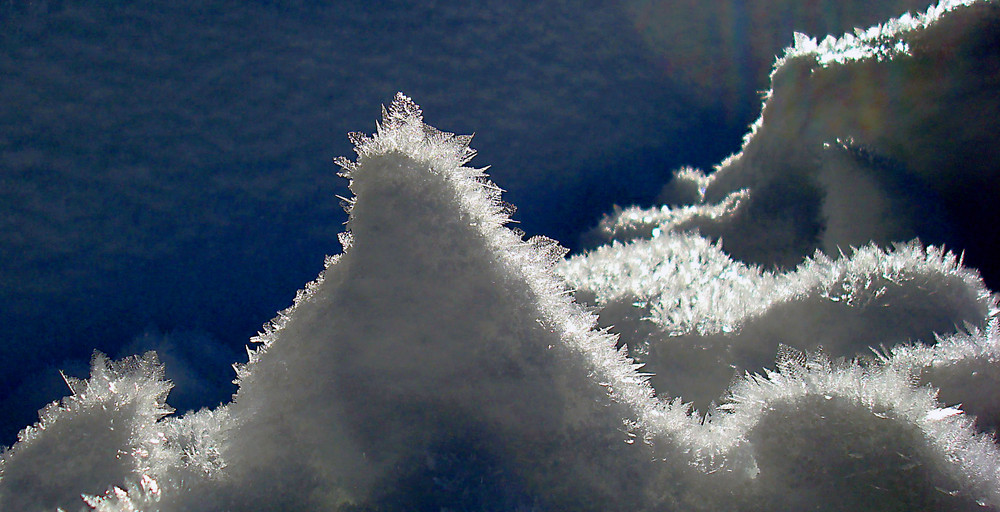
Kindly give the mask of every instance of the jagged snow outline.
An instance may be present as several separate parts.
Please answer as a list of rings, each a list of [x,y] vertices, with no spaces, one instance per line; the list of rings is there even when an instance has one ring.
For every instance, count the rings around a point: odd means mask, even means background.
[[[3,461],[17,454],[19,448],[26,446],[43,435],[48,426],[66,417],[71,417],[83,410],[93,407],[108,407],[119,409],[136,405],[138,423],[130,425],[130,442],[136,455],[136,472],[147,472],[151,469],[144,463],[162,441],[162,437],[153,431],[152,425],[175,410],[166,403],[166,398],[173,385],[164,379],[164,370],[155,352],[150,351],[141,356],[135,355],[111,362],[103,353],[95,352],[91,362],[91,377],[83,379],[62,375],[72,394],[50,403],[39,411],[39,421],[21,430],[18,434],[18,440],[0,459],[0,479],[3,474]]]
[[[943,14],[960,7],[969,5],[979,0],[941,0],[938,4],[929,6],[926,11],[912,15],[908,12],[899,17],[866,29],[855,28],[854,33],[846,33],[838,38],[830,35],[817,43],[817,39],[795,32],[793,45],[785,49],[784,56],[777,60],[776,67],[784,63],[785,59],[800,57],[812,57],[824,67],[832,63],[842,64],[848,62],[873,58],[877,60],[890,59],[898,55],[908,55],[909,46],[904,38],[912,32],[927,27]]]
[[[741,206],[742,202],[750,197],[750,190],[742,189],[730,194],[718,203],[713,205],[701,204],[678,206],[664,205],[658,208],[645,208],[634,206],[623,208],[615,206],[613,212],[604,216],[597,227],[592,232],[603,240],[624,242],[638,238],[656,237],[668,232],[696,231],[701,223],[707,223],[723,221],[734,214]],[[704,188],[700,188],[701,200],[703,200]],[[679,176],[674,180],[687,179]]]
[[[679,397],[663,397],[658,419],[644,425],[649,442],[668,440],[690,454],[692,462],[710,471],[724,467],[727,460],[744,460],[747,436],[776,403],[795,401],[807,396],[839,397],[868,410],[919,427],[942,460],[950,461],[954,477],[969,484],[979,499],[999,503],[1000,453],[990,437],[975,432],[971,419],[935,402],[936,390],[931,387],[914,387],[911,376],[916,366],[930,359],[940,359],[942,352],[952,354],[951,360],[988,353],[996,357],[996,336],[968,336],[934,347],[902,349],[888,365],[863,365],[857,361],[799,367],[783,360],[778,370],[765,370],[763,375],[747,375],[737,381],[711,420],[703,423],[692,421],[692,408]],[[851,290],[863,289],[863,285],[843,287],[836,284],[869,282],[873,276],[899,280],[907,273],[941,273],[959,277],[979,298],[986,307],[989,326],[996,326],[996,302],[974,270],[963,267],[957,256],[934,247],[923,248],[916,242],[898,245],[892,252],[871,245],[856,249],[852,256],[833,260],[820,253],[787,275],[779,276],[729,260],[717,245],[695,235],[674,235],[710,253],[717,251],[720,262],[740,267],[735,282],[747,285],[747,292],[760,293],[759,287],[767,291],[759,299],[767,304],[760,310],[741,311],[735,327],[777,303],[811,293],[833,294],[840,287],[849,295],[837,297],[849,302]],[[589,254],[572,258],[558,269],[565,275],[572,265],[585,272],[586,259],[603,250],[604,262],[618,262],[624,245],[616,242]],[[706,312],[730,310],[708,301],[694,301],[708,306],[703,315],[693,315],[691,329],[721,329],[725,322],[705,321]],[[646,276],[648,270],[611,272],[620,278],[614,284],[629,287],[623,275]],[[920,353],[924,359],[907,362],[903,362],[903,354]],[[666,240],[644,240],[633,244],[649,245]],[[727,271],[706,272],[711,280]],[[648,286],[656,277],[637,284]],[[639,258],[640,264],[655,258]],[[569,282],[586,289],[572,278]]]
[[[104,354],[95,351],[91,363],[91,375],[87,380],[62,375],[72,394],[58,401],[52,402],[39,411],[39,421],[18,433],[18,442],[0,455],[0,480],[3,480],[5,463],[17,457],[22,450],[43,437],[50,426],[61,421],[72,421],[76,415],[93,408],[110,409],[114,411],[130,408],[135,409],[126,426],[129,430],[127,445],[119,448],[119,457],[130,459],[133,473],[142,476],[140,480],[144,488],[158,491],[157,484],[151,475],[158,469],[163,445],[167,440],[162,430],[158,427],[163,418],[175,410],[166,404],[166,398],[173,385],[164,379],[164,370],[155,352],[150,351],[141,356],[135,355],[111,362]]]
[[[772,84],[776,74],[792,60],[813,60],[821,67],[869,59],[890,60],[895,57],[909,54],[909,47],[905,39],[913,32],[925,28],[943,15],[959,8],[977,3],[982,0],[941,0],[924,11],[912,16],[909,12],[867,29],[855,29],[854,33],[845,33],[839,38],[832,35],[817,43],[816,39],[800,33],[795,33],[792,45],[785,48],[782,55],[776,58],[770,74]],[[699,188],[707,189],[715,180],[718,171],[725,169],[741,158],[748,145],[763,125],[765,109],[774,92],[772,87],[764,92],[761,114],[750,126],[742,141],[740,150],[724,159],[713,167],[714,172],[698,182]],[[680,169],[674,173],[674,179],[691,180],[693,176],[688,169]],[[887,41],[892,43],[886,48]]]
[[[719,431],[730,430],[722,439],[742,439],[777,402],[793,402],[805,396],[839,397],[867,409],[874,415],[914,425],[919,429],[942,460],[949,463],[952,476],[956,478],[982,503],[1000,504],[1000,450],[991,436],[976,431],[972,420],[959,409],[941,406],[937,401],[937,390],[931,386],[913,387],[910,372],[901,370],[893,365],[865,367],[854,361],[836,364],[823,357],[778,360],[780,371],[766,370],[764,375],[749,375],[733,388],[726,408],[733,412],[731,417],[724,417]]]
[[[880,292],[867,289],[878,279],[899,283],[920,276],[940,275],[958,278],[981,306],[987,320],[997,314],[996,301],[975,270],[962,266],[958,255],[934,246],[922,247],[916,240],[885,250],[873,244],[855,248],[850,255],[833,259],[818,251],[793,270],[782,273],[767,271],[734,260],[724,253],[719,242],[712,242],[691,232],[637,240],[624,245],[617,242],[571,258],[555,268],[575,289],[594,293],[597,306],[632,297],[650,310],[648,318],[668,335],[734,333],[751,320],[762,316],[777,305],[816,296],[851,305],[856,300],[865,300],[865,292],[871,291],[873,299]]]
[[[476,154],[469,146],[471,137],[441,131],[423,123],[421,109],[406,96],[398,92],[391,106],[383,109],[382,121],[372,137],[351,133],[358,159],[355,163],[340,157],[335,161],[343,170],[342,175],[349,179],[366,159],[398,152],[406,155],[449,180],[459,193],[458,198],[464,210],[473,213],[477,229],[493,250],[502,255],[500,263],[515,275],[522,275],[539,301],[541,310],[554,313],[540,321],[545,328],[563,331],[563,342],[576,351],[587,356],[599,381],[605,384],[613,398],[639,410],[653,409],[656,402],[647,376],[637,371],[638,367],[625,351],[616,348],[617,336],[604,331],[594,331],[598,317],[574,302],[570,292],[552,268],[567,252],[553,240],[539,236],[526,241],[505,226],[510,222],[511,207],[500,200],[501,189],[486,178],[485,169],[464,166]],[[278,314],[253,341],[261,345],[255,350],[249,350],[249,363],[237,365],[238,383],[244,379],[260,356],[274,341],[275,333],[283,327],[299,304],[310,299],[325,276],[321,275],[297,293],[292,306]],[[342,238],[345,253],[350,250],[350,234],[345,234]],[[327,257],[327,270],[339,260],[339,256]],[[348,214],[353,200],[346,201]]]
[[[462,167],[469,157],[468,140],[425,127],[418,108],[406,96],[398,95],[374,138],[360,141],[359,160],[381,152],[404,151],[429,164],[437,172],[454,179],[463,193],[462,200],[478,206],[488,199],[489,209],[470,209],[479,217],[478,227],[486,240],[502,254],[502,263],[526,276],[538,297],[553,314],[543,320],[547,326],[565,328],[564,342],[587,356],[594,368],[593,377],[606,386],[612,397],[632,407],[637,413],[636,427],[642,429],[645,439],[653,444],[667,443],[688,453],[694,463],[714,464],[715,459],[730,456],[746,444],[747,435],[773,405],[811,395],[838,396],[869,410],[918,427],[945,461],[949,462],[977,496],[1000,505],[1000,477],[998,449],[988,438],[973,431],[970,421],[935,402],[933,388],[914,388],[906,377],[890,367],[865,368],[853,362],[835,365],[816,358],[800,366],[786,361],[778,371],[766,371],[764,375],[749,375],[733,389],[730,402],[720,407],[720,416],[702,424],[680,400],[658,401],[645,377],[624,351],[615,349],[616,335],[593,330],[597,318],[576,304],[551,268],[551,261],[562,256],[563,250],[546,238],[526,242],[503,226],[510,219],[499,199],[499,189],[484,179],[481,170]],[[141,479],[140,483],[111,488],[105,497],[86,497],[89,505],[103,511],[132,511],[155,505],[158,486]],[[238,366],[241,380],[253,370],[257,353],[267,349],[276,331],[281,329],[297,305],[310,299],[323,274],[296,295],[294,305],[281,313],[255,339],[262,345],[250,354],[247,364]],[[348,174],[358,165],[340,161]],[[539,261],[539,250],[549,253],[545,261]],[[327,269],[336,263],[336,257],[327,259]],[[349,237],[345,237],[345,251],[350,250]]]

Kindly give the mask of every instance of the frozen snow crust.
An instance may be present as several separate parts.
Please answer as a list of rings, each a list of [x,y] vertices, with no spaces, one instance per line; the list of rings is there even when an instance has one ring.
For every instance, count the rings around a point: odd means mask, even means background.
[[[920,340],[933,344],[936,333],[955,332],[956,326],[983,330],[996,314],[995,300],[974,271],[959,265],[957,256],[915,243],[899,244],[888,252],[870,244],[834,260],[819,252],[791,271],[776,274],[732,260],[715,244],[695,234],[679,233],[623,244],[617,242],[563,263],[558,269],[576,289],[577,298],[601,306],[600,324],[617,332],[654,374],[652,381],[659,393],[678,394],[702,407],[721,400],[727,385],[746,371],[758,372],[772,365],[781,344],[846,358],[873,357],[872,349]]]
[[[891,236],[804,257],[785,269],[765,269],[735,258],[710,231],[737,232],[751,201],[770,200],[765,184],[782,181],[782,175],[714,191],[724,176],[685,169],[663,195],[668,206],[651,211],[623,210],[594,231],[614,242],[569,260],[557,242],[508,228],[510,209],[482,170],[470,167],[470,139],[426,126],[419,107],[400,93],[386,109],[373,137],[351,133],[358,159],[338,161],[355,197],[343,200],[350,217],[341,239],[344,250],[255,338],[246,363],[235,365],[239,387],[231,403],[174,418],[166,401],[170,385],[154,352],[112,363],[98,353],[88,380],[67,379],[72,395],[47,407],[0,458],[0,510],[131,511],[302,510],[381,511],[424,510],[652,511],[861,510],[1000,510],[1000,455],[994,434],[1000,422],[1000,334],[996,298],[954,253]],[[773,254],[792,261],[800,246],[776,243]],[[888,62],[893,55],[861,51],[860,61]],[[842,225],[845,208],[829,208],[830,225]],[[843,194],[863,194],[865,180],[855,180]],[[906,29],[916,33],[936,24],[928,19]],[[777,74],[798,57],[793,49]],[[824,182],[835,192],[840,178]]]

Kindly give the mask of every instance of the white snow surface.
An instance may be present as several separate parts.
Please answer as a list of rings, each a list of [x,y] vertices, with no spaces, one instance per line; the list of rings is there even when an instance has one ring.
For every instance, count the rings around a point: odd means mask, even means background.
[[[966,248],[970,262],[996,274],[989,248],[1000,243],[994,231],[979,228],[998,220],[992,200],[1000,191],[995,164],[1000,160],[993,134],[1000,132],[995,59],[987,48],[995,41],[995,25],[1000,22],[1000,5],[993,1],[944,1],[920,14],[908,15],[871,28],[818,43],[802,34],[776,63],[760,117],[751,127],[740,152],[726,159],[710,174],[683,167],[660,195],[669,208],[629,209],[613,212],[589,237],[594,240],[628,240],[667,230],[698,230],[702,236],[721,241],[728,255],[745,263],[792,268],[818,249],[829,255],[874,242],[884,247],[917,238],[932,244]]]

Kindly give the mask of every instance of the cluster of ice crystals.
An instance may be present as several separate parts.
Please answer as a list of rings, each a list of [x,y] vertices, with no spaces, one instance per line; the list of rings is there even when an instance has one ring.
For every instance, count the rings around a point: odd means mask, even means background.
[[[356,198],[349,201],[349,234],[341,237],[344,253],[329,262],[324,274],[261,332],[247,364],[237,367],[240,387],[228,411],[236,425],[219,456],[225,464],[221,479],[258,483],[249,495],[232,498],[234,503],[249,505],[332,507],[387,503],[398,480],[411,472],[432,482],[460,479],[457,475],[436,475],[442,465],[423,466],[427,460],[450,460],[453,443],[485,444],[465,456],[488,457],[515,486],[547,487],[572,472],[583,480],[561,492],[530,498],[559,508],[578,498],[569,492],[617,465],[646,465],[648,447],[626,444],[543,473],[532,469],[538,457],[580,445],[626,438],[621,425],[635,407],[652,408],[652,390],[609,334],[594,330],[596,316],[579,307],[552,268],[567,251],[548,237],[522,238],[523,234],[507,228],[511,208],[500,200],[500,190],[481,170],[464,166],[472,155],[468,138],[439,131],[424,124],[421,112],[408,97],[397,95],[372,137],[355,135],[357,161],[339,160]],[[299,497],[265,495],[270,481],[289,473],[302,473],[301,479],[323,474],[323,483],[304,483]],[[293,440],[282,451],[268,445],[270,438],[294,431]],[[528,498],[506,495],[490,498],[516,501]]]
[[[125,488],[114,486],[101,496],[83,495],[83,501],[94,510],[98,512],[155,512],[159,510],[158,505],[160,498],[160,490],[158,482],[148,475],[142,475],[138,484],[127,482]]]
[[[164,403],[172,384],[163,379],[163,369],[153,351],[141,356],[134,356],[113,362],[100,354],[94,354],[90,379],[65,378],[73,394],[40,410],[40,422],[21,431],[17,444],[0,457],[0,507],[6,510],[50,510],[79,501],[81,493],[100,493],[111,483],[123,482],[149,472],[156,461],[156,455],[165,439],[157,421],[173,410]]]
[[[613,308],[607,323],[622,325],[627,319],[649,321],[669,337],[690,334],[737,333],[743,325],[784,305],[797,302],[817,302],[842,303],[845,316],[869,306],[892,307],[901,314],[918,297],[948,294],[941,307],[964,308],[965,322],[982,324],[993,308],[993,299],[975,272],[958,264],[956,256],[934,247],[923,248],[917,243],[899,244],[890,252],[869,244],[835,260],[818,252],[793,271],[781,273],[766,271],[733,260],[722,251],[721,246],[695,234],[681,233],[622,244],[616,242],[589,253],[571,258],[557,269],[580,294],[606,309]],[[627,343],[644,344],[642,339],[627,339]],[[913,297],[894,301],[893,295]]]
[[[978,0],[942,0],[936,4],[931,5],[927,10],[916,15],[905,13],[901,16],[867,29],[856,28],[854,33],[847,33],[838,38],[831,35],[820,41],[801,33],[795,33],[793,46],[787,48],[783,58],[778,61],[779,67],[785,59],[800,57],[814,57],[819,64],[826,66],[873,59],[879,61],[892,58],[897,55],[905,55],[909,53],[909,45],[905,39],[910,33],[926,27],[945,13],[960,7],[975,3]]]
[[[713,205],[695,204],[678,207],[665,205],[658,208],[646,209],[634,206],[626,208],[616,207],[613,213],[604,217],[596,228],[590,233],[590,237],[602,241],[619,241],[624,242],[638,238],[656,237],[668,232],[677,231],[698,231],[701,227],[715,223],[723,222],[740,208],[741,202],[749,198],[749,191],[741,190],[728,195],[723,201]]]

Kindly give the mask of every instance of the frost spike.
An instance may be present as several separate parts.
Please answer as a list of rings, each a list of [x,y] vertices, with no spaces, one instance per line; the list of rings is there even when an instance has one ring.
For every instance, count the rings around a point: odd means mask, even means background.
[[[504,443],[511,451],[476,455],[498,459],[496,470],[532,489],[563,489],[531,496],[558,509],[571,508],[581,493],[608,509],[630,504],[616,492],[632,471],[653,476],[640,486],[657,486],[660,474],[677,470],[677,465],[654,465],[649,445],[616,443],[607,452],[583,454],[579,446],[604,446],[610,439],[626,439],[620,428],[623,418],[637,420],[653,407],[652,391],[627,355],[615,347],[616,338],[594,330],[596,318],[574,303],[550,268],[567,251],[551,239],[536,236],[526,243],[506,226],[510,211],[481,170],[463,166],[474,153],[467,145],[470,139],[425,126],[420,108],[400,93],[385,111],[375,137],[356,137],[358,162],[348,165],[354,199],[347,227],[351,237],[339,259],[264,330],[265,345],[253,353],[239,373],[239,389],[230,410],[238,429],[223,453],[232,476],[251,490],[229,505],[278,509],[303,508],[328,509],[339,503],[377,499],[377,490],[404,465],[443,457],[456,446]],[[294,472],[324,475],[323,488],[310,489],[306,503],[284,500],[268,483]],[[601,475],[598,480],[578,479],[584,473]],[[317,416],[326,422],[320,427],[309,426]],[[558,468],[547,465],[554,457],[561,460]]]

